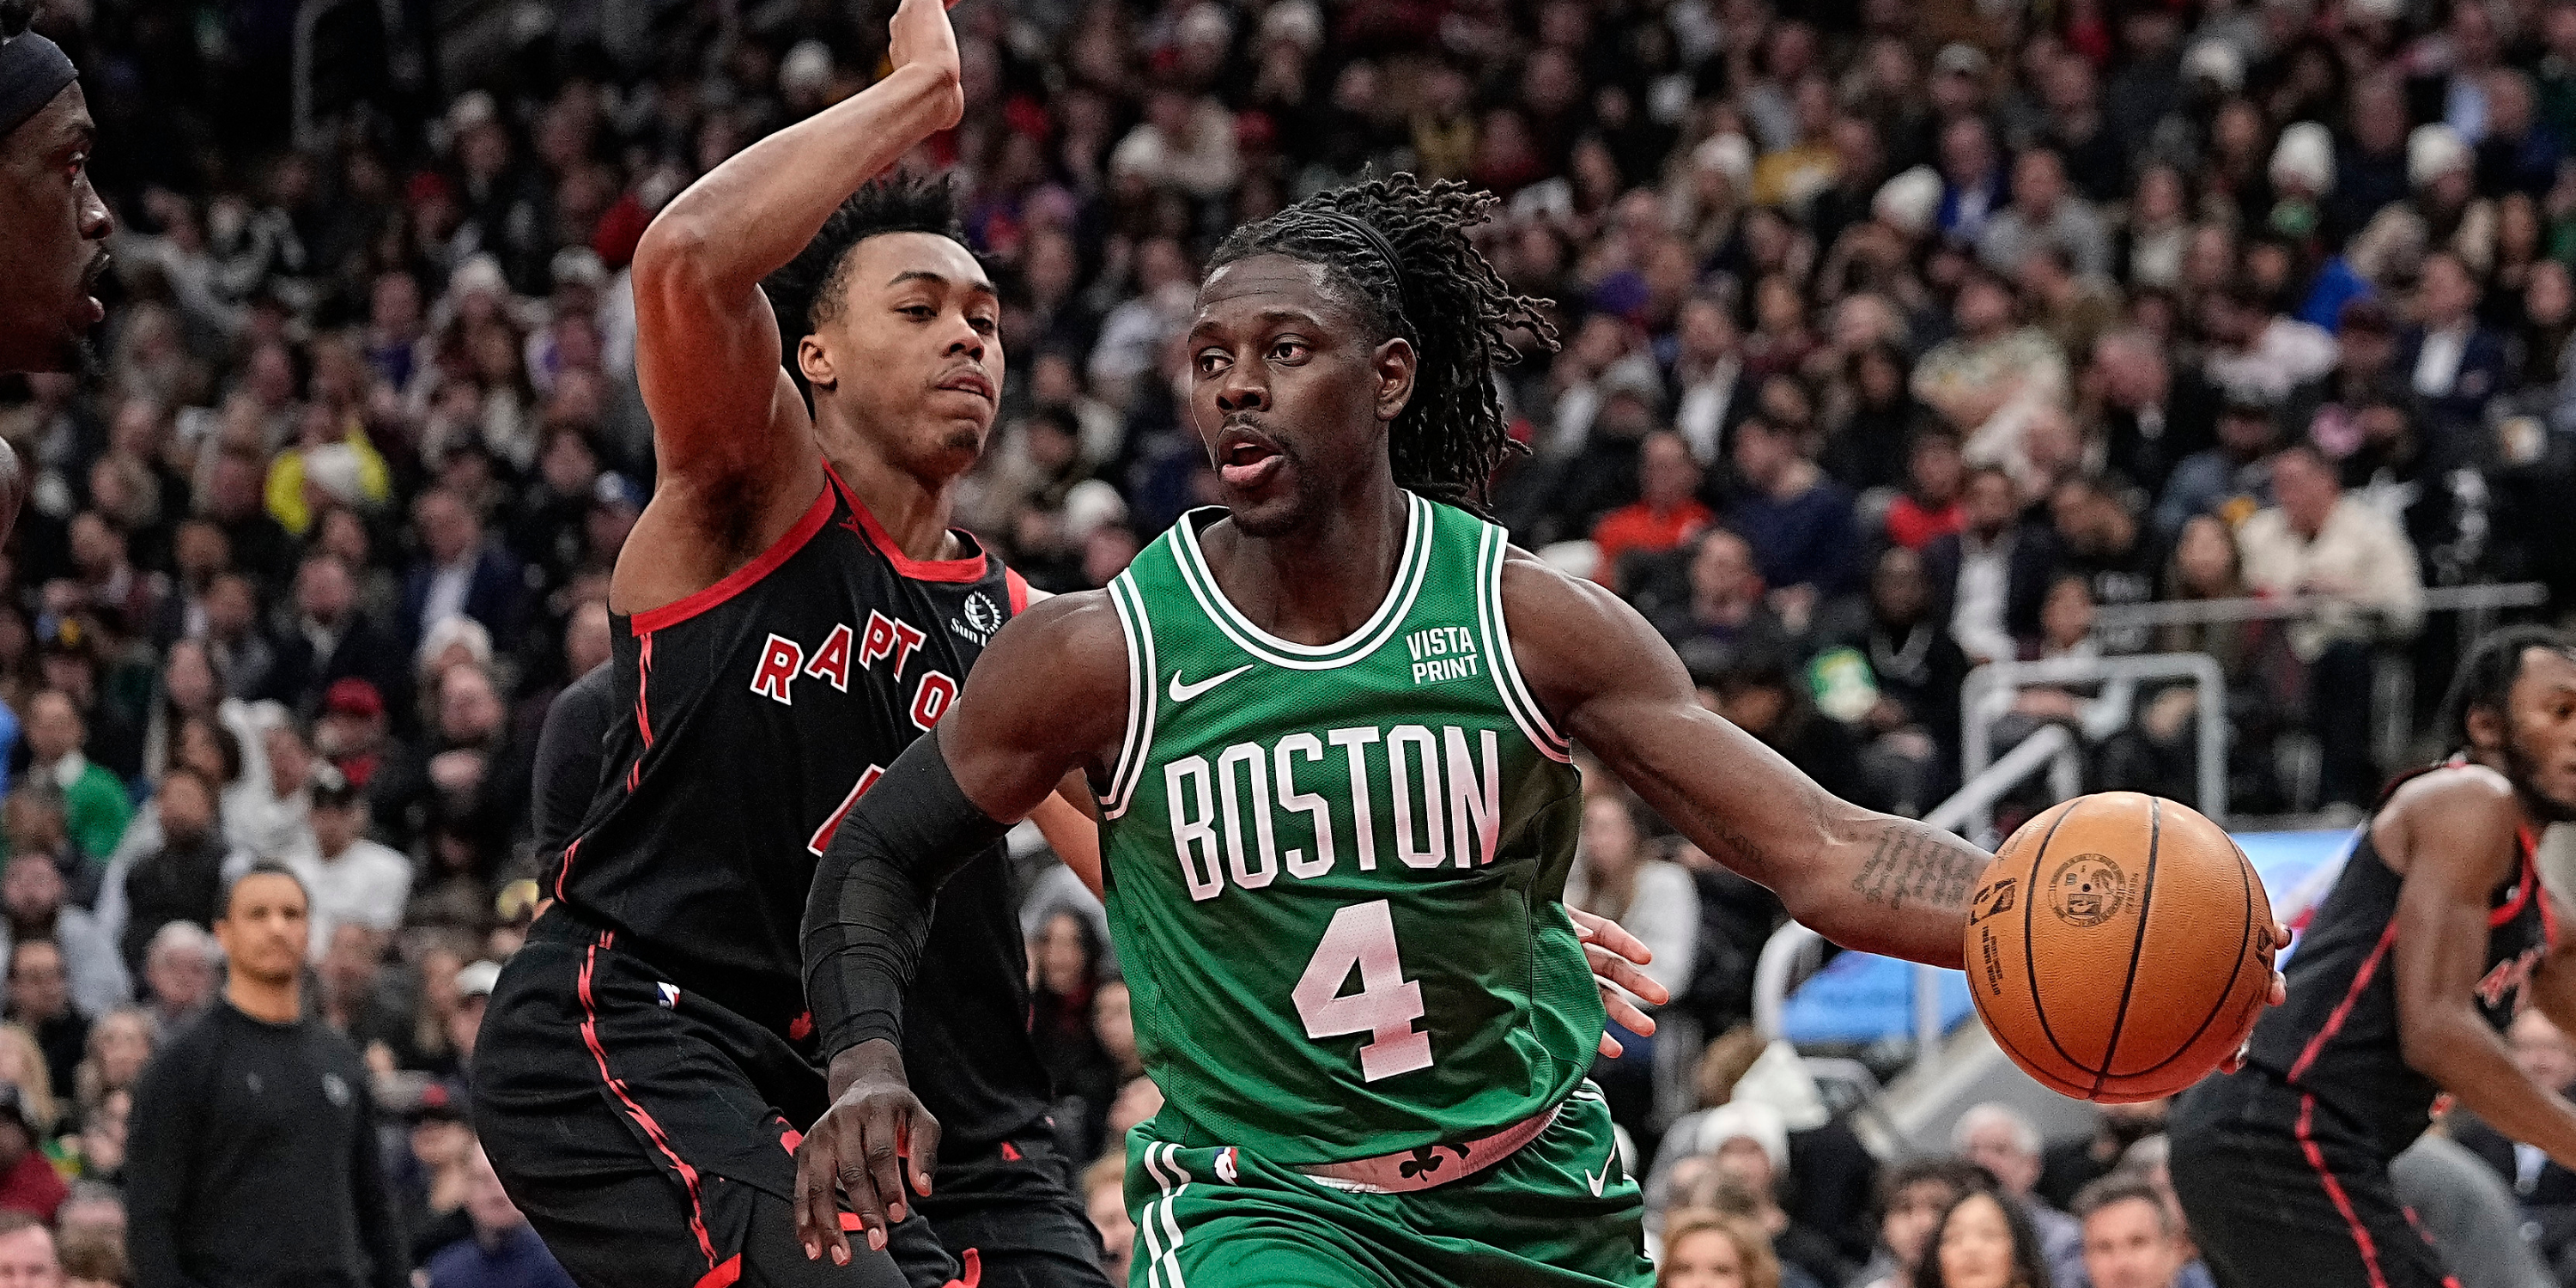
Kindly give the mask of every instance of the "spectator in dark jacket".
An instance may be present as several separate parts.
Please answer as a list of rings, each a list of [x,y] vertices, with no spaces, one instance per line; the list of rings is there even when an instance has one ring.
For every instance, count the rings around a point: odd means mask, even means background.
[[[125,870],[125,921],[119,932],[119,949],[131,977],[142,978],[148,947],[161,927],[173,921],[186,921],[211,929],[231,848],[224,840],[218,816],[218,799],[214,786],[191,768],[173,768],[164,779],[157,799],[162,842]]]
[[[451,1244],[428,1259],[426,1271],[429,1288],[573,1288],[574,1283],[512,1203],[479,1145],[469,1146],[465,1210],[471,1219],[472,1235]]]
[[[356,605],[356,583],[351,570],[334,555],[316,552],[305,559],[297,575],[294,618],[274,643],[275,660],[259,696],[281,702],[307,719],[321,708],[325,694],[335,682],[347,678],[365,679],[381,693],[402,693],[406,653],[400,641]]]
[[[487,543],[480,516],[462,496],[442,488],[425,493],[413,507],[423,552],[406,576],[402,593],[401,628],[408,644],[418,642],[435,624],[452,616],[467,616],[484,626],[496,641],[511,639],[525,590],[522,568],[505,550]]]
[[[1725,521],[1750,544],[1757,569],[1772,592],[1774,605],[1794,632],[1803,630],[1823,600],[1853,591],[1859,586],[1863,548],[1851,492],[1827,478],[1818,466],[1801,453],[1796,435],[1767,415],[1755,415],[1736,428],[1731,453],[1741,491],[1730,502]]]
[[[1933,620],[1948,623],[1951,635],[1972,662],[2012,659],[2018,654],[2018,641],[2035,638],[2055,559],[2054,545],[2045,530],[2019,523],[2020,501],[2010,474],[1998,467],[1986,466],[1972,470],[1963,495],[1963,529],[1934,540],[1923,549],[1924,576],[1931,593]]]
[[[2439,459],[2456,462],[2468,449],[2464,439],[2481,422],[2488,402],[2506,390],[2513,376],[2505,337],[2478,323],[2476,312],[2481,293],[2475,278],[2455,255],[2439,252],[2426,257],[2415,303],[2419,323],[2402,334],[2394,367],[2397,376],[2409,382],[2425,413],[2429,441]]]

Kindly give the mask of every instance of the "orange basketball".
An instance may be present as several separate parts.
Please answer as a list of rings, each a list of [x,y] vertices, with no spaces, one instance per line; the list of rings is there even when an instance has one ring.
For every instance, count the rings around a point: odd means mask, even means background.
[[[1992,1038],[2019,1066],[2043,1084],[2071,1097],[2114,1104],[2172,1095],[2196,1082],[2245,1041],[2268,995],[2275,957],[2269,899],[2257,874],[2230,837],[2203,815],[2176,802],[2132,792],[2110,792],[2070,799],[2029,820],[2002,846],[1974,891],[1964,945],[1971,997]]]

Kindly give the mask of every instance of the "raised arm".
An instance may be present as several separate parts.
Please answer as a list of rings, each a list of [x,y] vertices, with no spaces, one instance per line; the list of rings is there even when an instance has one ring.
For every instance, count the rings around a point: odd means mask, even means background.
[[[809,1259],[828,1249],[837,1264],[850,1258],[834,1200],[835,1187],[846,1192],[873,1248],[883,1248],[888,1223],[904,1218],[903,1185],[896,1159],[909,1158],[915,1192],[927,1194],[940,1128],[909,1089],[901,1057],[903,1001],[927,936],[934,894],[948,876],[1055,793],[1071,772],[1104,770],[1125,733],[1128,680],[1124,638],[1106,595],[1096,592],[1045,599],[1010,621],[979,658],[958,701],[931,735],[915,740],[842,822],[816,871],[803,936],[808,999],[831,1064],[829,1078],[835,1102],[798,1147],[797,1228]]]
[[[2518,815],[2507,780],[2488,769],[2461,769],[2428,775],[2401,788],[2391,811],[2373,829],[2378,849],[2401,864],[2393,964],[2401,1050],[2404,1060],[2506,1136],[2539,1147],[2564,1166],[2576,1166],[2576,1105],[2523,1074],[2504,1043],[2472,1005],[2485,965],[2490,895],[2518,861]],[[2533,998],[2553,1020],[2576,1011],[2570,1004],[2576,966],[2554,953],[2533,976]]]
[[[794,259],[847,197],[924,137],[957,122],[963,107],[957,48],[940,0],[904,0],[891,23],[893,73],[861,94],[759,141],[722,163],[672,200],[647,228],[633,260],[638,379],[655,431],[658,490],[636,530],[639,559],[621,562],[617,599],[629,609],[673,600],[719,580],[783,533],[822,487],[822,470],[804,403],[782,365],[780,327],[759,282]]]
[[[1940,966],[1960,967],[1968,894],[1991,855],[1952,834],[1914,821],[1859,808],[1830,795],[1769,748],[1701,705],[1679,659],[1639,614],[1604,587],[1562,575],[1516,549],[1504,570],[1503,594],[1515,659],[1556,729],[1587,748],[1683,834],[1720,862],[1777,893],[1792,916],[1837,944]]]

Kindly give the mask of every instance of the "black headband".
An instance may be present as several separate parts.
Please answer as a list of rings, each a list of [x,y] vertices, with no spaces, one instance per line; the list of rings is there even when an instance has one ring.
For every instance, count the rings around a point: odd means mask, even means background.
[[[1360,237],[1384,260],[1396,286],[1398,297],[1398,326],[1409,325],[1409,285],[1402,264],[1391,241],[1376,227],[1365,219],[1336,209],[1318,208],[1310,213],[1343,227]]]
[[[0,44],[0,139],[8,135],[45,106],[77,78],[77,69],[56,44],[40,34],[25,32]]]

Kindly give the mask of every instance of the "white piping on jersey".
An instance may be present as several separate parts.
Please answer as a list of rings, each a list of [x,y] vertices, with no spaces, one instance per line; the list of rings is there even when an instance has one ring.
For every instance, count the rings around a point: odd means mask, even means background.
[[[1427,577],[1434,519],[1427,501],[1409,493],[1407,534],[1394,580],[1372,617],[1344,639],[1323,645],[1303,645],[1271,635],[1246,618],[1227,600],[1204,561],[1189,514],[1175,525],[1174,561],[1183,581],[1208,617],[1230,641],[1255,657],[1281,667],[1302,670],[1332,670],[1371,655],[1400,629]]]
[[[1527,689],[1519,672],[1509,638],[1501,591],[1506,539],[1501,527],[1484,523],[1479,540],[1477,604],[1479,621],[1492,659],[1487,665],[1505,709],[1535,748],[1552,760],[1571,763],[1571,744],[1557,733]]]
[[[1178,1145],[1150,1142],[1143,1156],[1144,1165],[1159,1187],[1161,1199],[1147,1202],[1138,1214],[1137,1225],[1148,1246],[1148,1288],[1186,1288],[1178,1262],[1178,1251],[1184,1238],[1171,1209],[1174,1201],[1189,1187],[1189,1174],[1177,1161]],[[1155,1207],[1159,1201],[1162,1230],[1168,1241],[1157,1238]]]
[[[1113,768],[1109,796],[1101,802],[1104,821],[1120,818],[1132,802],[1136,786],[1141,779],[1158,712],[1158,673],[1151,626],[1131,571],[1122,572],[1108,587],[1109,597],[1118,615],[1128,654],[1129,691],[1128,718],[1119,759]]]

